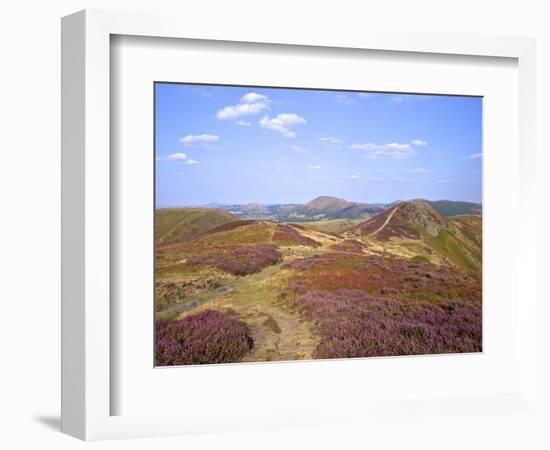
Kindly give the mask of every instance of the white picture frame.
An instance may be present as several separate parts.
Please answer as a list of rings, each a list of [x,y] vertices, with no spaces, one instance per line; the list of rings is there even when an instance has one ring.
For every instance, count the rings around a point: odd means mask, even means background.
[[[110,40],[113,35],[292,45],[337,49],[362,49],[420,54],[439,54],[511,58],[517,60],[519,83],[519,158],[518,209],[522,216],[520,230],[535,230],[534,184],[535,162],[535,41],[527,38],[495,37],[432,33],[405,33],[372,29],[359,35],[353,31],[331,35],[311,24],[306,33],[300,29],[279,30],[276,24],[251,23],[248,28],[235,28],[222,21],[205,28],[200,20],[190,21],[169,15],[86,10],[64,18],[62,24],[62,108],[62,173],[62,430],[66,433],[87,440],[156,436],[215,431],[227,431],[328,423],[338,420],[362,420],[388,414],[389,406],[383,402],[331,404],[330,413],[321,405],[307,404],[300,408],[279,406],[273,411],[236,411],[231,419],[225,405],[220,405],[219,413],[199,414],[157,414],[111,415],[112,384],[110,367],[113,359],[110,336],[116,324],[111,320],[110,299],[112,284],[110,267],[111,249],[111,186],[113,174],[110,168],[111,125],[110,120]],[[520,366],[516,389],[498,394],[411,400],[406,408],[409,414],[431,405],[446,411],[459,411],[463,414],[492,413],[504,407],[521,412],[535,407],[536,391],[536,308],[535,275],[536,235],[525,231],[517,241],[517,274],[523,302],[518,303],[518,347]]]

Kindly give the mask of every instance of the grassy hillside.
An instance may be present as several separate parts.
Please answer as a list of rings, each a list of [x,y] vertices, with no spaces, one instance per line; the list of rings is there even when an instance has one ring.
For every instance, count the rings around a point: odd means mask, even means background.
[[[422,256],[432,261],[444,262],[447,258],[460,267],[473,271],[479,271],[481,267],[481,217],[474,215],[461,215],[448,218],[439,213],[426,201],[414,200],[416,201],[402,202],[381,214],[348,230],[347,235],[360,237],[365,241],[375,243],[405,256]]]
[[[481,351],[481,218],[472,214],[445,218],[424,201],[401,202],[367,222],[345,219],[295,223],[270,220],[241,220],[220,210],[192,208],[159,211],[155,272],[156,362],[161,365],[356,357]],[[228,220],[220,225],[209,220]]]
[[[326,233],[334,234],[338,234],[344,231],[361,222],[361,219],[334,219],[332,220],[324,220],[308,222],[303,222],[302,226],[316,231],[320,231]]]
[[[215,208],[168,208],[156,210],[155,219],[155,239],[159,243],[185,240],[218,226],[240,219],[232,214],[224,210]]]

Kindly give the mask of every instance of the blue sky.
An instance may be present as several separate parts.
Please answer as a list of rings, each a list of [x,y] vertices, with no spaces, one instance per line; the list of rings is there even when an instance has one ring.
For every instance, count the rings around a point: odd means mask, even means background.
[[[203,205],[210,203],[239,204],[254,202],[265,204],[286,203],[304,203],[320,195],[328,195],[360,202],[383,203],[414,198],[459,200],[481,202],[482,99],[477,97],[438,96],[221,86],[156,83],[156,207]]]

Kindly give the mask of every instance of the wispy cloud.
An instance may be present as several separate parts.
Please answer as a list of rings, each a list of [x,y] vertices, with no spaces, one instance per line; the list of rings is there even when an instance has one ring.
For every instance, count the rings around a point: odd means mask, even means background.
[[[477,159],[481,159],[482,157],[482,153],[476,153],[471,155],[470,154],[469,159],[473,159],[473,160]]]
[[[177,152],[163,157],[156,157],[157,162],[158,161],[173,161],[178,162],[182,164],[191,165],[197,164],[200,162],[192,159],[187,159],[187,155],[186,154],[181,152]]]
[[[188,135],[184,137],[180,138],[180,142],[185,145],[189,146],[197,144],[206,144],[218,141],[219,137],[215,135],[205,134],[199,135]]]
[[[306,153],[307,151],[307,150],[297,145],[290,145],[290,149],[298,153]]]
[[[235,123],[240,126],[244,126],[246,127],[251,125],[251,123],[246,121],[245,121],[240,120]]]
[[[187,159],[187,155],[186,154],[181,152],[177,152],[166,156],[160,156],[156,157],[157,162],[158,161],[182,161]]]
[[[291,138],[295,137],[296,133],[290,130],[290,127],[299,124],[306,124],[307,122],[304,118],[294,113],[283,113],[276,116],[277,117],[270,118],[267,114],[262,118],[259,123],[262,128],[274,130],[280,132],[284,137]]]
[[[334,136],[330,136],[328,137],[321,137],[320,140],[323,144],[333,146],[339,146],[342,142],[342,140],[338,138],[332,137]]]
[[[199,88],[193,88],[191,91],[195,94],[204,97],[212,97],[214,94],[212,92]]]
[[[429,172],[427,169],[423,168],[416,168],[412,170],[408,173],[415,174],[425,174]]]
[[[356,102],[356,99],[350,95],[342,94],[337,94],[336,96],[335,94],[335,99],[336,103],[341,104],[347,105],[352,104]]]
[[[362,92],[360,93],[357,94],[357,95],[362,98],[368,98],[373,96],[375,94]]]
[[[432,96],[416,94],[396,94],[389,97],[389,101],[392,103],[407,103],[415,101],[418,101],[429,100]]]
[[[361,178],[357,175],[351,175],[350,178],[353,179],[359,179]]]
[[[317,164],[315,165],[310,165],[308,168],[308,170],[318,170],[322,169],[322,166]]]
[[[351,144],[348,148],[356,150],[363,150],[366,152],[365,157],[369,159],[406,159],[415,155],[417,151],[408,144],[392,143],[383,144],[365,143],[363,144]]]
[[[427,141],[422,140],[418,139],[414,139],[416,140],[412,140],[411,143],[416,146],[426,146],[428,145]]]
[[[239,104],[227,106],[221,109],[216,113],[216,117],[221,120],[234,119],[244,115],[252,115],[257,114],[262,111],[269,108],[269,99],[267,96],[253,92],[250,92],[241,97]]]

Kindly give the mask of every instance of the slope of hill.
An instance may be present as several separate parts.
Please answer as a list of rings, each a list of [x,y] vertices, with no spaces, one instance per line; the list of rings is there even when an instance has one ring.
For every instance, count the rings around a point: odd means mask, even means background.
[[[442,215],[448,217],[458,215],[473,214],[478,215],[482,215],[482,204],[478,203],[460,201],[442,200],[433,201],[421,199],[415,199],[409,201],[423,201],[429,204],[434,209]],[[386,205],[390,208],[405,201],[398,200]]]
[[[415,200],[400,203],[386,211],[367,221],[354,226],[345,233],[349,236],[361,237],[364,241],[379,242],[382,246],[398,251],[405,251],[410,255],[415,254],[432,260],[438,257],[447,258],[456,264],[469,270],[478,271],[481,266],[481,219],[462,216],[454,219],[445,217],[435,210],[427,201]]]
[[[155,219],[155,238],[158,243],[174,241],[180,241],[191,238],[214,227],[240,219],[236,216],[222,209],[214,208],[167,208],[156,210]]]
[[[303,222],[302,225],[310,229],[326,233],[339,235],[342,232],[363,221],[362,219],[347,219],[333,219],[307,222]]]

